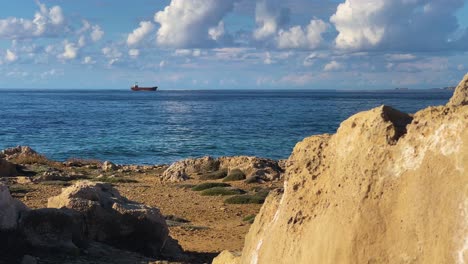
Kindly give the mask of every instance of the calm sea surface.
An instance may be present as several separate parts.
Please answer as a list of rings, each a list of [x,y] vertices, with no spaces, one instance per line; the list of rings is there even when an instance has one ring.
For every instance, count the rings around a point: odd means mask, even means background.
[[[154,92],[108,91],[16,91],[0,90],[0,149],[18,145],[28,145],[52,159],[63,160],[72,157],[93,158],[128,164],[162,164],[189,157],[235,155],[252,155],[277,159],[287,158],[297,142],[310,135],[335,132],[341,122],[354,113],[385,104],[407,112],[414,112],[427,106],[446,104],[452,92],[355,92],[315,91],[162,91]]]

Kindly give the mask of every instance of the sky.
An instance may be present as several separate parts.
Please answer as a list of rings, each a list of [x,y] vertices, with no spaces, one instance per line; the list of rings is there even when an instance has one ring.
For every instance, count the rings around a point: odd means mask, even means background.
[[[400,87],[417,88],[432,88],[456,85],[468,70],[468,0],[221,0],[140,0],[134,1],[112,0],[17,0],[2,2],[0,12],[0,89],[22,88],[37,89],[127,89],[137,80],[141,86],[158,86],[163,90],[182,89],[389,89]]]

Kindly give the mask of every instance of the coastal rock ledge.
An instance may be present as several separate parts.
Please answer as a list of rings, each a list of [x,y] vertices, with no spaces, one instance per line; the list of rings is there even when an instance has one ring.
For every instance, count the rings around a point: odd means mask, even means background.
[[[225,252],[215,259],[215,263],[446,263],[468,263],[468,74],[457,88],[453,97],[446,106],[430,107],[410,116],[386,106],[359,113],[344,121],[334,135],[312,136],[297,144],[287,162],[283,191],[271,192],[247,235],[241,257]]]

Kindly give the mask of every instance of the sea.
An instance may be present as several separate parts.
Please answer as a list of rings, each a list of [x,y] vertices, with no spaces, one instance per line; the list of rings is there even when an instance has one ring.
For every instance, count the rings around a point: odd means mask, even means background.
[[[306,90],[239,90],[173,91],[142,92],[102,90],[0,90],[0,149],[25,144],[52,159],[62,161],[73,158],[108,160],[120,164],[164,164],[191,157],[249,155],[277,159],[287,159],[296,143],[309,136],[326,133],[334,133],[342,122],[355,113],[385,104],[409,113],[413,113],[425,107],[445,104],[454,92],[434,90],[414,91],[328,91]]]

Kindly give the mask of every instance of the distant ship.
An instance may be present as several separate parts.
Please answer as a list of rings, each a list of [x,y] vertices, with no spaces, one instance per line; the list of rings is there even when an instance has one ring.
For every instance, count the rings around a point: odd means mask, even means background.
[[[139,87],[138,83],[135,83],[131,88],[132,91],[155,91],[159,88],[157,86],[153,87]]]

